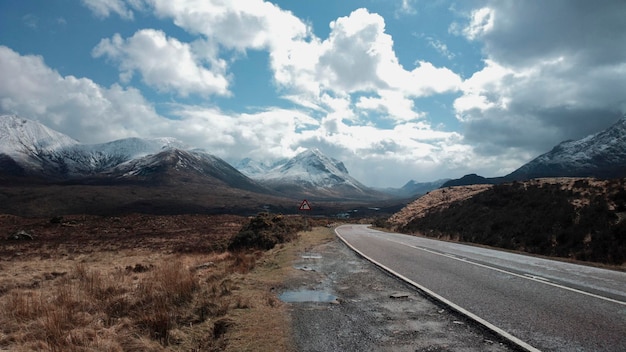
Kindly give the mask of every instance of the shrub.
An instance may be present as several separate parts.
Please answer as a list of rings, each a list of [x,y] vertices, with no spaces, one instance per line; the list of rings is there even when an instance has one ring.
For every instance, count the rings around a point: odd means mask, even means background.
[[[233,238],[229,244],[228,249],[232,251],[247,249],[255,249],[268,250],[272,248],[277,244],[289,242],[296,238],[298,232],[306,229],[306,224],[301,217],[286,217],[282,215],[274,215],[264,212],[251,219],[249,223],[243,227],[239,233]]]

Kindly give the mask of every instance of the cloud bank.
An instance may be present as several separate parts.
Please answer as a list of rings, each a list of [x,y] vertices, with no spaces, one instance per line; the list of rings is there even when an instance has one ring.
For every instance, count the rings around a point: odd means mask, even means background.
[[[0,84],[0,110],[33,118],[88,144],[132,136],[173,136],[232,162],[247,156],[263,161],[292,156],[306,148],[315,147],[344,162],[353,176],[371,186],[400,186],[410,179],[425,181],[477,172],[490,177],[507,173],[563,140],[583,137],[607,127],[626,112],[626,23],[621,16],[626,8],[622,1],[605,1],[601,5],[582,0],[528,1],[476,1],[450,4],[448,36],[479,48],[483,64],[466,76],[417,56],[412,66],[401,65],[393,37],[387,29],[388,18],[362,7],[328,22],[328,36],[316,37],[310,23],[274,4],[259,0],[242,2],[142,0],[81,1],[100,22],[115,16],[130,24],[139,16],[150,16],[178,27],[186,36],[179,38],[161,28],[137,28],[133,35],[112,32],[95,43],[90,53],[95,62],[115,68],[119,73],[118,82],[106,88],[87,77],[64,76],[46,64],[44,57],[24,54],[0,45],[0,74],[6,83]],[[216,100],[233,98],[233,64],[253,51],[266,53],[273,88],[284,104],[250,107],[236,111],[221,109]],[[420,34],[430,47],[451,62],[464,57],[440,35]],[[447,112],[457,120],[458,128],[445,127],[424,103],[428,98],[448,99]],[[420,2],[402,1],[395,6],[395,16],[420,16]],[[168,98],[157,103],[151,99],[156,95]]]

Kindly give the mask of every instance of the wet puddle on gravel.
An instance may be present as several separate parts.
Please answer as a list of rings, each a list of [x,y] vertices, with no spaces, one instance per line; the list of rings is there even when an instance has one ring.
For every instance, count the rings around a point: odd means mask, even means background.
[[[296,269],[306,271],[311,271],[316,272],[320,270],[319,260],[323,258],[321,254],[315,253],[306,253],[301,255],[301,259],[304,261],[292,266]]]
[[[327,292],[315,290],[298,290],[296,291],[286,291],[279,295],[279,299],[284,302],[291,303],[318,302],[333,302],[337,300],[337,296],[331,294]]]
[[[279,299],[284,302],[291,303],[306,303],[311,302],[334,303],[338,303],[338,297],[323,290],[299,289],[300,290],[286,291],[279,295]],[[297,264],[293,265],[294,268],[299,270],[315,272],[320,272],[321,270],[323,256],[321,254],[312,252],[306,252],[300,255],[301,260]]]

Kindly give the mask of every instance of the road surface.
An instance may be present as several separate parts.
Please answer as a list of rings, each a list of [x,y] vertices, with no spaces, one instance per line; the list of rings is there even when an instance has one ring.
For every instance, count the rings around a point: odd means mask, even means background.
[[[336,229],[338,236],[361,254],[387,269],[418,285],[423,290],[477,318],[517,340],[521,345],[529,350],[554,351],[626,351],[626,273],[514,254],[506,252],[412,236],[382,232],[371,229],[364,225],[343,225]]]

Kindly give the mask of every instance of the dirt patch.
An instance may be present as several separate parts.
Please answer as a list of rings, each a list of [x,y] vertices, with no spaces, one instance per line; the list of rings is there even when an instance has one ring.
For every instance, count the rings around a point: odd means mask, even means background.
[[[293,264],[298,270],[288,277],[281,293],[288,292],[304,292],[312,298],[288,303],[292,324],[294,343],[298,351],[482,351],[511,351],[510,347],[504,344],[495,336],[462,317],[434,303],[409,286],[388,275],[367,261],[359,257],[346,246],[336,239],[326,243],[303,250]],[[320,292],[316,296],[310,292]],[[334,299],[316,299],[330,297]]]

